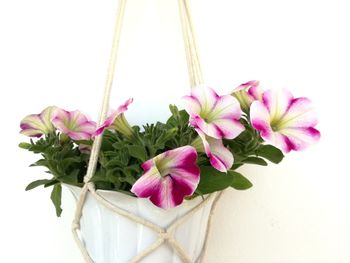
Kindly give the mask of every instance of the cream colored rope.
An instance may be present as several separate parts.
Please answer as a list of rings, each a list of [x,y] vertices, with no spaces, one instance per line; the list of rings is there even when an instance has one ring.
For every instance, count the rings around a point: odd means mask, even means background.
[[[93,263],[92,259],[87,251],[80,235],[80,223],[83,208],[88,192],[101,204],[115,213],[128,219],[134,222],[145,226],[159,234],[158,239],[152,244],[138,255],[135,256],[130,262],[135,263],[139,262],[144,258],[166,242],[172,247],[184,263],[192,263],[186,252],[179,242],[174,239],[173,235],[178,226],[190,218],[195,213],[213,199],[213,203],[210,212],[203,248],[197,260],[198,261],[204,256],[211,224],[211,219],[217,202],[222,193],[217,193],[209,195],[199,204],[191,210],[171,224],[168,228],[162,228],[155,224],[118,207],[111,203],[96,192],[94,183],[89,182],[95,172],[102,140],[102,135],[95,138],[92,148],[87,173],[84,179],[85,184],[81,191],[78,200],[74,219],[72,223],[72,228],[73,236],[86,262]],[[190,81],[192,87],[202,84],[203,80],[197,45],[195,39],[192,19],[187,0],[179,0],[179,9],[184,41]],[[127,0],[120,0],[118,7],[115,25],[115,29],[107,74],[103,99],[98,124],[101,125],[105,120],[108,110],[116,63],[121,32],[124,18],[126,3]]]
[[[197,45],[196,40],[191,12],[187,0],[178,0],[180,17],[182,28],[186,56],[188,68],[189,77],[190,81],[192,87],[203,84],[203,79],[201,67],[199,57],[199,53]]]
[[[80,194],[77,205],[76,209],[75,216],[72,223],[72,228],[73,236],[86,262],[93,263],[93,262],[79,236],[78,232],[80,229],[80,220],[82,215],[82,211],[86,198],[87,193],[90,188],[94,188],[92,183],[89,183],[89,181],[95,173],[102,141],[102,135],[95,138],[92,148],[86,175],[85,174],[84,180],[85,184]],[[115,28],[112,47],[108,66],[107,75],[105,86],[103,99],[98,122],[98,125],[101,125],[104,121],[108,112],[110,97],[114,76],[119,44],[122,26],[124,18],[126,4],[126,0],[119,0],[119,2],[116,17]]]

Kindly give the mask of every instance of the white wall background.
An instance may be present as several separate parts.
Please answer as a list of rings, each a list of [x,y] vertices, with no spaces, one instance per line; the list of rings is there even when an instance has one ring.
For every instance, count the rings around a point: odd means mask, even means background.
[[[246,0],[242,1],[208,0],[191,0],[206,82],[221,92],[228,92],[240,83],[253,79],[259,79],[265,88],[288,88],[296,95],[311,97],[319,113],[322,138],[320,143],[304,152],[289,154],[281,165],[272,165],[266,168],[250,166],[241,170],[254,184],[253,188],[244,192],[228,190],[219,204],[209,245],[207,263],[350,263],[350,228],[349,117],[350,21],[348,0]],[[72,110],[78,108],[95,118],[99,107],[109,51],[116,4],[116,0],[63,0],[59,1],[37,0],[1,0],[0,5],[0,90],[1,123],[0,222],[1,262],[55,263],[70,262],[83,262],[71,236],[70,225],[74,206],[68,192],[64,197],[63,218],[57,219],[49,199],[49,190],[23,191],[29,181],[45,176],[41,169],[26,167],[36,158],[16,146],[26,138],[18,134],[20,119],[30,113],[40,112],[45,106],[54,104]],[[175,0],[130,0],[128,8],[112,102],[115,106],[132,95],[135,101],[127,115],[133,123],[143,123],[168,117],[167,104],[179,102],[179,98],[189,91],[182,41]]]

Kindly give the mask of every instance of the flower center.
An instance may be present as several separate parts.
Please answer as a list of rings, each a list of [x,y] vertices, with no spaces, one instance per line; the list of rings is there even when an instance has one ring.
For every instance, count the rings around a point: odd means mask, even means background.
[[[75,123],[71,121],[67,120],[65,120],[64,123],[67,128],[71,131],[75,131],[77,128]]]
[[[209,124],[210,123],[215,119],[213,117],[212,114],[209,113],[211,112],[206,111],[202,111],[199,115],[205,122]]]
[[[169,174],[169,169],[167,169],[168,163],[166,159],[161,160],[157,160],[156,158],[155,163],[155,168],[159,171],[157,172],[161,175],[160,176],[164,178],[168,176]]]
[[[283,129],[283,123],[284,125],[283,118],[274,118],[276,119],[272,119],[270,123],[271,128],[274,132],[279,131],[282,129]]]

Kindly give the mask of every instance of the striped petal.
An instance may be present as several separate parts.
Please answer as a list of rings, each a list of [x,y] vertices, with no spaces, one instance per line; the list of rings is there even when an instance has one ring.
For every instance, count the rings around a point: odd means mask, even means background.
[[[272,119],[277,119],[284,115],[290,106],[293,100],[293,98],[292,94],[288,91],[284,89],[280,89],[278,90],[268,90],[264,92],[263,97],[263,102],[265,106],[269,111],[270,115]]]
[[[51,106],[46,108],[39,114],[32,114],[27,116],[21,121],[20,126],[22,130],[19,132],[22,134],[31,137],[40,137],[44,134],[48,134],[53,132],[55,129],[51,122],[52,120],[53,113],[56,109],[56,107],[55,106]]]
[[[250,117],[251,123],[253,127],[254,128],[259,131],[262,138],[268,141],[271,137],[272,131],[270,124],[271,119],[270,116],[268,109],[266,108],[264,104],[259,101],[254,101],[251,106],[250,109]]]
[[[241,132],[245,130],[244,126],[241,124],[239,120],[235,119],[231,118],[233,119],[218,119],[214,121],[210,124],[208,125],[212,125],[217,130],[216,134],[220,134],[220,137],[210,136],[218,139],[223,138],[229,139],[233,139],[238,136]]]
[[[282,130],[281,133],[282,134],[288,139],[288,147],[285,151],[287,152],[291,150],[297,151],[299,150],[303,150],[309,146],[315,144],[320,138],[320,132],[316,129],[312,127],[308,127],[304,128],[305,127],[297,128],[287,128]]]
[[[310,100],[307,98],[295,98],[297,99],[293,99],[288,110],[284,116],[283,115],[283,120],[281,124],[281,126],[286,127],[312,127],[318,124],[317,116],[312,105]]]
[[[103,133],[104,130],[112,127],[115,123],[117,118],[128,109],[128,107],[133,101],[132,97],[125,102],[125,103],[118,107],[118,109],[112,112],[106,119],[102,125],[98,127],[99,128],[95,131],[94,135],[97,136]]]
[[[232,167],[234,160],[232,153],[224,146],[221,139],[217,139],[210,137],[206,136],[200,129],[195,129],[202,140],[205,152],[209,159],[212,166],[216,169],[222,172],[226,172]]]
[[[201,106],[201,112],[206,113],[210,112],[214,107],[216,105],[217,101],[220,97],[212,88],[207,87],[203,85],[199,85],[201,86],[194,87],[191,91],[191,97],[192,97],[196,98],[199,102]]]
[[[153,160],[151,160],[152,162],[152,167],[149,168],[134,184],[131,190],[136,195],[141,198],[147,198],[151,196],[156,192],[158,192],[158,189],[162,187],[162,178]]]
[[[231,95],[233,96],[238,100],[243,111],[247,112],[252,102],[256,100],[262,100],[262,95],[263,91],[260,87],[259,85],[259,81],[253,80],[242,84],[232,91]]]
[[[241,116],[241,111],[239,103],[236,98],[229,95],[220,96],[216,94],[216,92],[210,88],[203,86],[199,86],[194,88],[190,96],[186,96],[183,98],[186,106],[185,108],[190,116],[190,123],[193,127],[201,129],[206,134],[217,139],[225,138],[232,139],[239,135],[244,129],[239,120]]]
[[[79,111],[68,111],[61,109],[56,109],[53,115],[52,122],[57,129],[66,134],[73,140],[90,140],[96,128],[96,123],[90,120],[84,115]]]
[[[214,107],[210,113],[209,118],[213,120],[220,119],[234,119],[239,120],[241,116],[241,112],[240,105],[237,99],[233,97],[230,95],[225,95],[219,97]]]
[[[199,101],[196,97],[192,96],[186,96],[182,97],[182,99],[184,102],[186,111],[191,115],[199,115],[201,111],[201,105]]]
[[[143,198],[149,198],[155,205],[164,209],[172,208],[181,204],[186,196],[191,196],[194,192],[199,182],[200,172],[198,166],[196,165],[197,155],[196,150],[190,146],[186,146],[165,152],[144,163],[142,166],[145,172],[134,184],[131,190],[136,196]]]
[[[295,151],[302,150],[318,141],[320,138],[320,132],[314,127],[317,123],[317,118],[309,99],[305,98],[294,98],[287,90],[276,91],[268,90],[263,95],[263,103],[256,101],[252,103],[250,111],[250,118],[253,127],[260,132],[261,137],[266,141],[287,153],[293,150]]]
[[[247,93],[255,100],[257,100],[262,101],[263,89],[258,85],[260,84],[259,81],[253,81],[253,82],[249,88],[247,89]]]

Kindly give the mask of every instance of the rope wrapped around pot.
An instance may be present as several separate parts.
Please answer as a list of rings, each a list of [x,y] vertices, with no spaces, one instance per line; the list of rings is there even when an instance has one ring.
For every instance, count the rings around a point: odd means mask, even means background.
[[[182,246],[174,237],[173,235],[177,227],[186,221],[200,209],[207,204],[212,202],[208,223],[206,231],[204,244],[197,261],[201,260],[205,254],[209,232],[210,232],[211,220],[217,202],[222,194],[222,192],[213,193],[207,196],[195,207],[181,217],[176,220],[167,228],[163,228],[153,223],[116,206],[104,198],[96,191],[94,183],[90,181],[96,171],[102,140],[102,134],[95,138],[91,151],[87,172],[84,178],[84,185],[80,193],[72,226],[73,236],[86,262],[92,263],[94,262],[85,247],[80,234],[80,221],[82,216],[82,212],[88,193],[89,193],[101,204],[112,211],[136,223],[146,227],[158,234],[158,239],[147,248],[133,258],[130,262],[135,263],[139,262],[144,258],[166,242],[177,254],[184,263],[191,263],[191,260]],[[191,87],[194,87],[203,83],[203,78],[200,64],[198,51],[190,9],[187,0],[177,0],[179,5],[179,11],[182,28],[188,70]],[[99,114],[98,125],[102,124],[106,118],[108,112],[111,92],[115,71],[119,45],[122,28],[127,0],[119,0],[116,18],[112,47],[110,55],[102,105]]]

